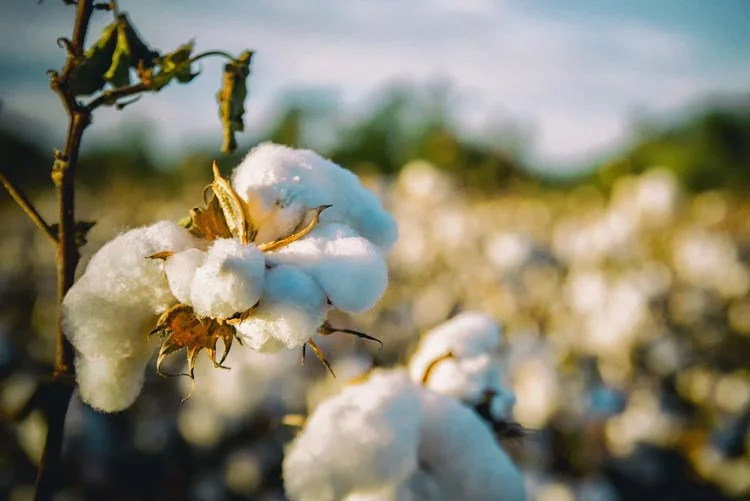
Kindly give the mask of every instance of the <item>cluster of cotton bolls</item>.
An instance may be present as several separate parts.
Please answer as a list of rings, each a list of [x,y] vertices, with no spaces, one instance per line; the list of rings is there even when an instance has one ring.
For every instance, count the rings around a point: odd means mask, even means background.
[[[502,384],[498,354],[500,334],[497,324],[486,315],[471,312],[462,314],[427,333],[406,369],[377,369],[347,386],[338,394],[320,403],[288,450],[283,464],[286,493],[293,501],[324,500],[443,500],[464,499],[525,500],[524,478],[494,437],[491,420],[508,420],[516,396]],[[486,405],[488,414],[481,413],[482,404]]]
[[[486,198],[463,192],[445,174],[423,161],[407,164],[391,190],[392,210],[405,232],[391,256],[393,283],[375,312],[380,328],[401,333],[400,339],[411,339],[418,331],[447,319],[457,310],[478,309],[502,319],[509,340],[508,373],[513,390],[520,396],[513,416],[525,426],[545,430],[529,445],[531,460],[525,465],[531,496],[541,499],[571,498],[595,491],[604,499],[615,499],[618,492],[594,460],[578,460],[574,467],[586,482],[571,481],[555,472],[555,457],[559,440],[565,439],[568,452],[582,458],[611,458],[624,469],[613,476],[632,476],[632,484],[647,483],[626,466],[645,446],[677,449],[680,457],[730,496],[750,492],[750,483],[730,479],[750,478],[750,453],[717,461],[711,439],[685,447],[696,428],[727,436],[723,429],[738,429],[750,407],[750,381],[742,361],[750,326],[750,268],[748,264],[747,205],[725,192],[685,193],[667,169],[658,168],[616,180],[610,192],[587,184],[566,190],[513,190]],[[451,372],[453,366],[481,367],[482,362],[472,356],[465,362],[456,354],[433,369],[428,381],[447,388],[460,377]],[[705,410],[703,417],[684,411],[695,404]],[[744,475],[721,474],[742,470]],[[548,433],[559,434],[553,443]]]
[[[234,172],[230,190],[217,172],[213,187],[220,202],[226,197],[243,206],[240,210],[241,224],[231,221],[233,214],[224,213],[228,229],[250,222],[256,237],[248,242],[234,234],[207,239],[167,220],[125,232],[103,246],[91,259],[85,271],[66,296],[64,303],[64,332],[75,348],[79,390],[83,400],[96,408],[110,412],[128,407],[137,396],[143,383],[143,372],[152,352],[147,335],[156,315],[166,314],[164,328],[174,336],[163,345],[162,354],[186,348],[190,370],[200,349],[215,350],[219,338],[228,350],[234,336],[249,349],[266,352],[303,346],[319,330],[331,308],[355,314],[371,308],[384,292],[389,278],[384,256],[398,237],[395,222],[374,194],[365,189],[352,173],[308,150],[301,150],[265,143],[252,150]],[[309,221],[310,212],[318,207],[319,220]],[[204,336],[195,335],[205,325],[210,331]],[[200,222],[194,214],[193,224]]]

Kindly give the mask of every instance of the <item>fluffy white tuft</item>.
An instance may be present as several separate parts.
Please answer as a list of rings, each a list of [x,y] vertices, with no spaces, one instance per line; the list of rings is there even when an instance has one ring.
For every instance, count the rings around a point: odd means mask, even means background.
[[[91,259],[83,275],[70,289],[63,302],[63,328],[65,334],[76,349],[77,378],[82,399],[94,407],[107,412],[112,412],[127,408],[136,397],[142,384],[144,367],[148,359],[147,338],[148,322],[175,303],[161,261],[146,258],[160,251],[178,252],[198,244],[184,229],[175,224],[164,221],[151,226],[134,229],[120,235],[103,246]]]
[[[418,467],[417,456],[421,415],[417,388],[403,372],[375,371],[367,382],[345,388],[340,394],[322,403],[310,418],[305,428],[290,447],[283,462],[283,473],[287,495],[294,501],[324,501],[345,499],[349,496],[381,490],[386,486],[400,484]]]
[[[263,253],[254,245],[244,245],[235,239],[221,239],[215,241],[211,247],[207,250],[203,264],[195,271],[191,287],[190,297],[193,308],[198,315],[216,318],[227,318],[238,312],[245,311],[257,303],[262,292],[265,272],[265,259]]]
[[[124,358],[87,357],[78,353],[75,360],[76,376],[80,398],[97,410],[110,413],[122,410],[130,406],[136,399],[143,385],[144,379],[144,371],[151,355],[146,344],[141,352]]]
[[[235,170],[232,183],[236,191],[249,202],[253,219],[259,227],[259,242],[267,241],[288,235],[301,220],[307,210],[323,205],[332,205],[321,216],[321,221],[343,223],[355,229],[358,233],[385,251],[390,249],[399,235],[395,221],[372,192],[363,187],[358,178],[349,171],[309,150],[300,150],[270,143],[264,143],[255,147]]]
[[[299,347],[314,335],[323,322],[328,309],[324,292],[311,277],[298,268],[288,265],[280,265],[267,270],[264,289],[259,305],[251,316],[236,327],[241,340],[250,348],[263,352],[274,352],[285,346],[289,348]]]
[[[63,328],[65,334],[78,352],[88,357],[124,358],[139,354],[146,342],[146,334],[140,329],[151,317],[168,309],[175,301],[163,270],[163,261],[147,259],[149,255],[164,250],[178,252],[195,244],[195,240],[182,228],[172,223],[164,221],[151,226],[134,229],[120,235],[103,246],[91,259],[83,275],[70,289],[63,302]]]
[[[388,269],[384,258],[379,249],[345,225],[331,223],[318,225],[312,232],[302,239],[298,240],[267,256],[270,263],[292,264],[299,267],[315,279],[322,288],[333,305],[340,310],[352,313],[360,313],[372,307],[382,296],[388,284]]]
[[[191,290],[194,276],[196,271],[205,261],[205,252],[195,248],[190,248],[173,255],[166,260],[164,267],[171,291],[180,303],[192,305]]]

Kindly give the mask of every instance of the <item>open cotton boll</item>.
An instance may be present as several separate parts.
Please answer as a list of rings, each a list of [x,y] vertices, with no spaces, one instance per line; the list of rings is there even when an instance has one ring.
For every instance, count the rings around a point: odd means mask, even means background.
[[[301,150],[271,143],[264,143],[253,148],[234,172],[232,183],[235,190],[251,204],[251,215],[261,223],[259,233],[265,232],[264,225],[278,225],[278,236],[287,236],[281,232],[282,227],[287,227],[296,219],[298,224],[301,208],[310,209],[323,205],[332,205],[321,216],[321,221],[347,224],[383,250],[390,250],[399,235],[394,218],[384,209],[376,195],[363,187],[358,178],[351,172],[309,150]],[[270,232],[263,237],[268,238]]]
[[[320,404],[308,421],[305,427],[289,448],[283,463],[283,472],[286,494],[294,501],[324,501],[346,499],[348,495],[378,491],[389,485],[396,485],[405,481],[418,465],[417,454],[421,416],[419,390],[403,371],[375,371],[366,382],[345,388],[340,394]]]
[[[413,380],[420,381],[430,365],[439,358],[451,353],[458,359],[467,358],[496,350],[500,346],[501,336],[500,328],[496,321],[487,315],[479,312],[464,312],[439,325],[424,335],[409,363],[409,369]]]
[[[272,352],[284,347],[293,348],[301,346],[315,334],[324,321],[328,309],[325,293],[313,279],[299,268],[288,265],[281,265],[271,268],[266,272],[264,289],[259,303],[251,316],[235,327],[241,340],[251,348],[263,352]]]
[[[257,303],[262,292],[265,272],[265,259],[263,253],[253,245],[245,245],[234,239],[221,239],[215,241],[211,247],[207,250],[203,264],[195,271],[191,287],[190,297],[193,308],[198,315],[216,318],[228,318],[238,312],[245,311]]]
[[[145,343],[143,348],[140,352],[128,357],[118,358],[88,357],[78,352],[75,359],[76,377],[80,398],[95,409],[109,413],[120,411],[130,406],[136,399],[143,385],[145,368],[150,357],[150,353]]]
[[[322,288],[333,305],[344,312],[360,313],[374,306],[384,293],[388,283],[388,270],[385,260],[377,247],[345,225],[329,223],[319,225],[305,237],[267,255],[268,261],[272,263],[293,264],[312,276]]]
[[[172,223],[164,221],[151,226],[134,229],[120,235],[103,246],[91,259],[84,273],[68,292],[63,300],[63,331],[77,351],[88,357],[116,358],[133,356],[145,347],[147,330],[143,330],[144,324],[156,314],[163,312],[175,303],[175,298],[172,294],[163,270],[163,262],[146,257],[164,250],[178,252],[195,245],[196,241],[182,228]]]
[[[205,253],[199,249],[191,248],[175,254],[169,257],[165,262],[164,267],[170,288],[173,294],[180,303],[192,305],[191,298],[191,291],[193,279],[196,271],[205,261]]]
[[[425,390],[421,395],[423,413],[419,453],[421,469],[426,471],[440,487],[444,499],[461,499],[507,501],[522,501],[526,499],[524,481],[520,472],[497,443],[491,431],[477,413],[452,398]]]

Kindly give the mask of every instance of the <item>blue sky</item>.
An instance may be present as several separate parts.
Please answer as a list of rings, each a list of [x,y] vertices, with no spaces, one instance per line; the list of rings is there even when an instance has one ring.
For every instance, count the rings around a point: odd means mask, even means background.
[[[246,120],[251,131],[264,130],[280,97],[291,89],[310,89],[335,99],[344,109],[363,113],[375,91],[396,80],[422,85],[441,79],[451,82],[456,113],[468,130],[483,131],[490,125],[514,119],[532,128],[534,157],[542,165],[561,168],[590,160],[624,143],[636,112],[666,118],[713,94],[747,95],[750,88],[750,2],[745,0],[331,0],[327,1],[243,0],[120,0],[120,4],[153,47],[166,51],[194,37],[199,51],[217,47],[237,52],[249,46],[256,51]],[[65,55],[53,42],[58,36],[69,35],[74,10],[58,0],[46,0],[39,6],[32,0],[3,0],[0,19],[0,94],[8,110],[22,110],[35,120],[47,141],[60,141],[65,117],[56,97],[49,92],[45,69],[59,67]],[[171,86],[158,96],[148,96],[124,111],[102,110],[91,130],[93,143],[147,120],[151,125],[151,140],[157,151],[175,152],[197,142],[208,145],[220,143],[220,131],[213,97],[220,83],[221,62],[203,63],[204,74],[187,87]],[[91,33],[99,31],[109,20],[106,14],[98,14]]]

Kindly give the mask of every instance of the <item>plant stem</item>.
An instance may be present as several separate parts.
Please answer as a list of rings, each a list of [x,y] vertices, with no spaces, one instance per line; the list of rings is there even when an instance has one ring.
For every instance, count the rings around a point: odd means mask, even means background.
[[[72,377],[74,352],[72,346],[64,336],[62,325],[62,301],[74,282],[75,272],[80,256],[75,240],[75,173],[83,132],[90,122],[91,110],[81,106],[69,90],[69,81],[84,50],[86,34],[93,9],[93,0],[78,0],[76,7],[76,19],[66,62],[60,75],[52,73],[51,86],[61,99],[69,117],[68,131],[64,151],[55,153],[55,160],[51,176],[57,187],[58,201],[57,272],[57,299],[58,313],[55,366],[49,396],[43,408],[47,418],[48,427],[45,445],[38,471],[34,501],[51,501],[58,483],[66,413],[73,390]]]
[[[3,171],[3,167],[0,167],[0,182],[14,200],[40,229],[55,243],[57,243],[57,238],[51,228],[21,190],[14,185]]]

